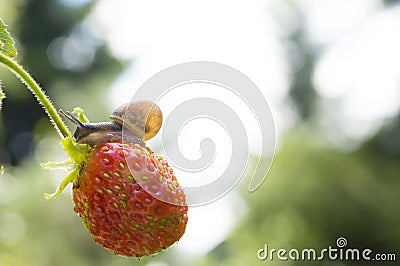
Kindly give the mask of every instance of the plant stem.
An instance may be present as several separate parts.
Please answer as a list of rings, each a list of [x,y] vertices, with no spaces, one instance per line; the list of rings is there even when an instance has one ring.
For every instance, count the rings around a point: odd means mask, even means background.
[[[0,53],[0,62],[9,67],[16,76],[24,83],[37,99],[38,101],[44,108],[55,128],[61,137],[61,138],[70,137],[71,133],[70,132],[62,120],[56,109],[53,105],[50,100],[45,93],[40,87],[36,81],[31,77],[29,73],[22,68],[17,62],[6,56]]]

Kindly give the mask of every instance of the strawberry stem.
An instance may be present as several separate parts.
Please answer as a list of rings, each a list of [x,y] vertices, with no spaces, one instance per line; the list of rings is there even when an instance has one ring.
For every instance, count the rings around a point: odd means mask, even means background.
[[[1,53],[0,54],[0,62],[7,66],[27,87],[32,93],[36,98],[39,103],[43,106],[52,123],[59,134],[61,138],[71,137],[71,133],[66,126],[55,108],[48,97],[35,80],[31,77],[29,73],[23,69],[23,67],[9,57]]]

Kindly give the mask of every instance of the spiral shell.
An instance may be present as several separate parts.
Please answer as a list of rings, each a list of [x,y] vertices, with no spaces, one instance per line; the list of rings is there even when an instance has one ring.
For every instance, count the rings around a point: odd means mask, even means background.
[[[110,117],[112,121],[120,125],[129,129],[130,133],[137,137],[141,139],[148,140],[154,137],[159,131],[161,127],[162,123],[162,113],[159,107],[155,103],[148,101],[142,100],[144,101],[138,101],[131,103],[127,103],[122,105],[115,109],[113,113]]]

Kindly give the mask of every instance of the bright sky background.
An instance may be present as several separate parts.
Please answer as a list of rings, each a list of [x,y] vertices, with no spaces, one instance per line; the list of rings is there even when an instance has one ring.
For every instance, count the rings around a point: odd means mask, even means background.
[[[100,0],[93,13],[83,24],[96,36],[105,36],[114,55],[125,60],[134,59],[132,63],[113,85],[109,97],[115,106],[119,105],[122,99],[130,99],[143,82],[159,71],[176,64],[195,60],[214,61],[229,65],[239,70],[255,82],[269,103],[276,123],[278,139],[293,121],[293,112],[284,99],[290,83],[290,71],[287,58],[292,56],[281,42],[296,26],[298,22],[288,2],[297,2],[305,16],[307,34],[320,53],[313,80],[317,90],[324,98],[320,107],[320,120],[328,138],[341,146],[350,138],[356,143],[374,133],[384,121],[397,113],[400,105],[400,33],[400,7],[384,9],[379,0],[339,0],[331,1],[309,0],[287,1],[281,0],[244,0],[164,1]],[[177,248],[187,253],[201,255],[209,251],[225,238],[240,216],[232,204],[237,197],[233,194],[216,203],[189,211],[190,219],[187,232]],[[257,125],[249,115],[242,118],[249,132],[251,151],[257,152],[260,139],[257,135]],[[182,138],[181,147],[198,147],[187,136]],[[189,148],[184,151],[189,158],[199,156],[198,150]],[[188,131],[189,136],[198,137],[195,123]],[[180,101],[179,97],[170,96],[168,101]],[[243,107],[239,107],[238,113],[245,114]],[[167,114],[169,106],[161,106]],[[280,25],[273,17],[280,19]]]

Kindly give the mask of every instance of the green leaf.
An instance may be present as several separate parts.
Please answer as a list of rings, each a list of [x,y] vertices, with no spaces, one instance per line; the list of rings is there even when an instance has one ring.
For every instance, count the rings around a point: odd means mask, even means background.
[[[2,20],[0,17],[0,52],[7,56],[12,57],[16,57],[18,53],[17,54],[17,50],[14,45],[15,43],[9,32],[8,32],[6,28],[7,26]]]

